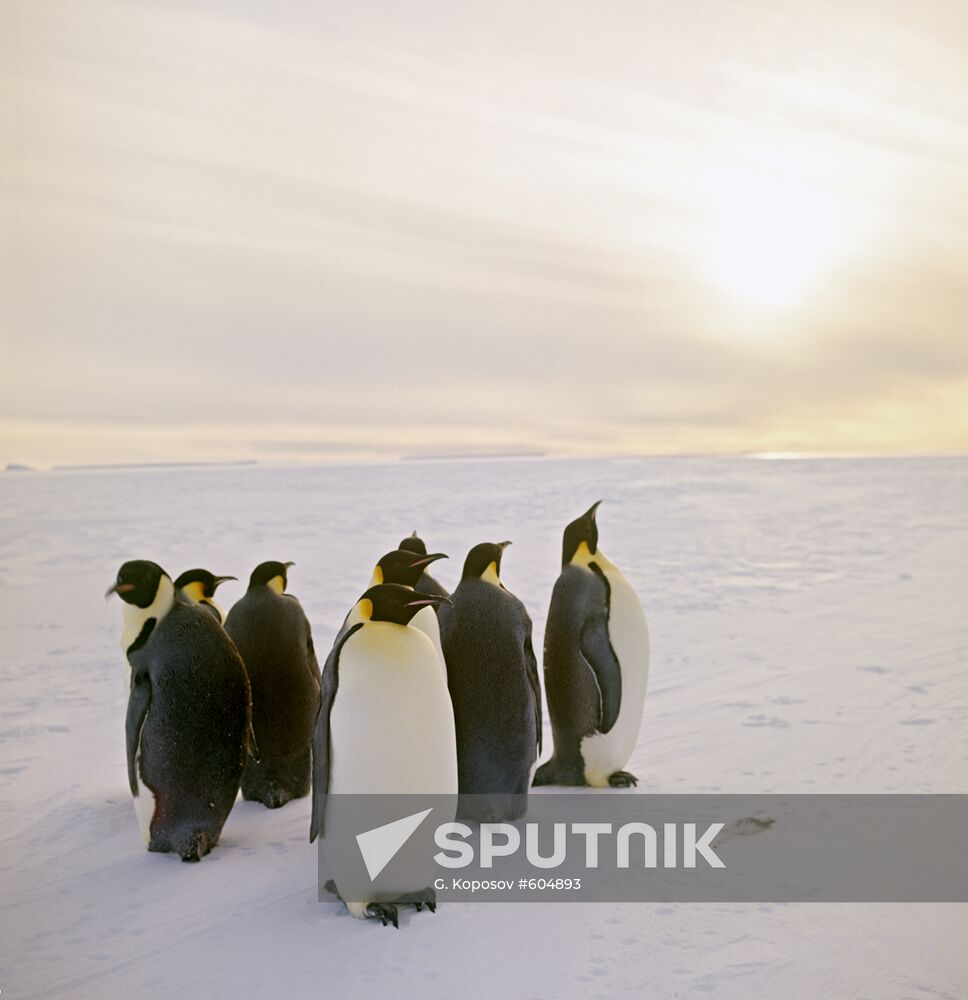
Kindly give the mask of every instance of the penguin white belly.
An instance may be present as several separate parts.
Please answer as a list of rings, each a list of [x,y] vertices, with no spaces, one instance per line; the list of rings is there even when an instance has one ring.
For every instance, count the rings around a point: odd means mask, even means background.
[[[378,794],[456,794],[458,786],[453,708],[432,641],[418,629],[373,621],[347,640],[340,653],[338,690],[333,702],[330,721],[331,766],[329,791],[333,793]]]
[[[601,566],[610,587],[608,631],[611,644],[621,668],[622,686],[620,708],[615,724],[608,733],[596,733],[582,739],[581,752],[585,767],[585,778],[593,787],[607,787],[609,775],[624,768],[636,746],[641,725],[649,668],[649,636],[645,614],[638,596],[619,568],[599,556],[597,560]]]
[[[332,811],[339,809],[338,794],[443,794],[457,796],[458,787],[455,728],[450,697],[432,641],[420,629],[373,622],[345,642],[339,658],[339,685],[330,714],[330,797],[327,803],[327,822],[339,823]],[[343,897],[352,916],[365,919],[368,900],[351,900]],[[400,887],[401,894],[421,886]]]
[[[431,641],[437,653],[443,675],[446,680],[446,666],[442,649],[439,624],[436,612],[433,607],[429,606],[416,613],[410,624],[424,633]]]

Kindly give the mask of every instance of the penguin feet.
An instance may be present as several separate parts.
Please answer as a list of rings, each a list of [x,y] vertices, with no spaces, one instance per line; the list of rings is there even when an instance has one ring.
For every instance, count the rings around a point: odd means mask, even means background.
[[[609,786],[615,788],[625,788],[637,786],[638,780],[636,776],[626,771],[617,771],[609,776],[608,781]]]
[[[288,803],[294,797],[289,790],[276,786],[264,787],[258,788],[246,787],[242,788],[243,799],[250,801],[255,801],[259,802],[269,809],[276,809]]]
[[[415,908],[417,912],[421,912],[425,906],[431,914],[436,912],[436,891],[431,887],[429,887],[416,894],[409,901]]]
[[[390,922],[394,928],[399,929],[399,906],[413,905],[418,913],[425,908],[432,913],[436,913],[436,894],[433,888],[429,887],[413,894],[408,894],[407,898],[395,901],[375,902],[366,903],[365,916],[380,919],[384,927]]]
[[[583,764],[563,763],[554,757],[537,768],[532,783],[533,787],[549,785],[555,785],[573,787],[582,787],[588,784],[583,772]]]
[[[179,853],[183,862],[197,862],[209,852],[213,846],[210,842],[207,834],[201,831],[195,831],[186,841]]]
[[[538,767],[536,771],[532,782],[533,786],[553,785],[558,783],[553,759]]]
[[[261,800],[264,805],[270,809],[275,809],[284,805],[290,801],[292,796],[286,791],[279,789],[275,789],[264,794]]]
[[[390,922],[397,929],[399,929],[399,917],[397,904],[389,902],[384,903],[378,902],[369,902],[366,907],[366,916],[380,919],[384,928]]]

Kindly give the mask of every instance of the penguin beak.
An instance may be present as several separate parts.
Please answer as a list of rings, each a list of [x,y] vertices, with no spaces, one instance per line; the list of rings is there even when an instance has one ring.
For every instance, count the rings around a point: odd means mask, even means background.
[[[283,564],[286,569],[287,569],[295,565],[296,564],[292,561],[288,561],[284,563]],[[229,579],[236,579],[233,577],[231,578],[226,578]]]
[[[506,540],[496,544],[497,546],[502,552],[513,543],[509,540]]]
[[[411,568],[429,565],[431,563],[443,559],[449,558],[446,554],[440,553],[435,553],[420,557],[411,563]]]
[[[596,518],[597,509],[603,501],[599,500],[594,503],[585,514],[584,517],[594,522]]]
[[[453,606],[453,602],[449,598],[442,595],[425,595],[420,598],[407,602],[406,606],[411,607],[415,607],[445,604],[449,606]]]
[[[213,583],[213,592],[219,586],[223,583],[229,581],[237,581],[237,578],[233,576],[220,576],[214,578]]]
[[[105,594],[105,599],[109,598],[113,593],[122,594],[127,593],[135,589],[135,584],[129,583],[123,583],[117,582],[108,589]]]

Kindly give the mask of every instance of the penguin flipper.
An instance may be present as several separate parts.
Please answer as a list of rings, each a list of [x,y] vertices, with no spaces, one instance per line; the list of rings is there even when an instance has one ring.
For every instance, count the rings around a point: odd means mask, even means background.
[[[135,798],[139,796],[139,785],[137,773],[137,760],[142,730],[151,700],[151,689],[149,676],[146,671],[133,671],[126,717],[126,741],[128,774],[130,791]]]
[[[338,687],[338,669],[340,652],[347,639],[363,626],[361,622],[340,633],[324,665],[321,678],[320,700],[315,722],[312,744],[312,803],[310,835],[310,843],[314,842],[317,836],[324,833],[324,814],[330,779],[330,715]]]
[[[329,718],[336,686],[335,681],[335,662],[336,647],[324,665],[319,703],[314,726],[312,744],[312,775],[310,843],[314,842],[317,836],[323,833],[323,816],[329,784],[330,770]]]
[[[530,622],[524,645],[525,663],[528,680],[533,698],[537,745],[537,757],[542,753],[542,698],[536,657],[533,648]]]
[[[621,703],[622,689],[621,667],[609,640],[606,618],[597,617],[588,621],[583,628],[579,640],[579,650],[589,667],[598,687],[600,698],[600,706],[598,732],[608,733],[617,720]]]

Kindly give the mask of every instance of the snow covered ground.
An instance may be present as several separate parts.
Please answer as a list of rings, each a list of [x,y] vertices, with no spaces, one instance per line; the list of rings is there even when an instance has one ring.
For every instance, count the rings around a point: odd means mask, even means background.
[[[119,605],[102,597],[122,560],[155,558],[173,574],[196,564],[244,579],[261,559],[295,560],[289,587],[302,600],[323,649],[380,555],[413,529],[453,558],[434,572],[452,585],[470,544],[512,538],[502,576],[532,611],[539,647],[564,524],[599,497],[602,549],[625,570],[643,597],[652,630],[652,672],[640,742],[629,768],[640,776],[639,792],[968,792],[968,459],[759,460],[734,458],[404,462],[382,466],[209,468],[9,474],[0,479],[0,984],[4,997],[504,997],[527,1000],[581,997],[964,997],[968,991],[968,905],[755,905],[449,904],[433,915],[406,915],[401,932],[353,920],[340,905],[316,902],[316,851],[308,842],[308,799],[275,811],[239,801],[213,854],[196,866],[144,852],[126,787],[123,726],[125,700]],[[229,583],[218,595],[229,606],[244,585]]]

